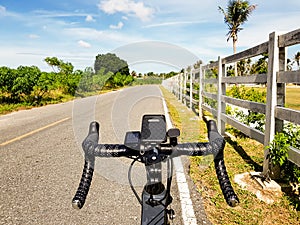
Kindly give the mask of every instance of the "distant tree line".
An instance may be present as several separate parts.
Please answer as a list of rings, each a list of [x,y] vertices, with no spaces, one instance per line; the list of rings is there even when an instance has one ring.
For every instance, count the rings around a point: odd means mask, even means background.
[[[5,67],[0,67],[0,97],[1,103],[16,103],[25,102],[39,104],[44,97],[50,98],[50,93],[54,91],[58,91],[62,94],[74,94],[81,75],[81,71],[73,71],[73,67],[70,63],[65,63],[59,60],[55,60],[51,61],[51,58],[46,58],[45,60],[53,65],[53,67],[57,68],[58,72],[42,72],[38,67],[34,66],[20,66],[16,69]]]
[[[134,82],[135,77],[139,77],[134,71],[130,74],[127,62],[112,53],[106,54],[99,54],[95,57],[94,68],[88,67],[83,70],[74,70],[74,66],[69,62],[65,62],[55,57],[47,57],[43,60],[52,68],[52,72],[44,72],[35,66],[20,66],[15,69],[4,66],[0,68],[0,106],[4,104],[17,104],[42,105],[51,102],[58,102],[66,97],[75,95],[84,96],[95,93],[103,89],[109,89],[121,87],[132,84],[137,84],[160,83],[153,79],[153,77],[160,79],[176,75],[178,73],[174,72],[159,74],[155,74],[151,71],[146,75],[152,78],[144,82]]]
[[[266,74],[268,70],[268,54],[266,53],[261,55],[258,59],[254,60],[250,59],[243,59],[236,63],[237,69],[237,76],[247,76],[253,74]],[[287,70],[291,71],[292,70],[300,70],[300,52],[298,52],[290,59],[289,57],[287,60]],[[226,77],[235,76],[235,68],[233,64],[232,64],[226,67]],[[212,68],[211,70],[206,72],[206,78],[212,78],[212,77],[216,78],[218,73],[218,72],[217,68]],[[214,62],[215,61],[210,61],[210,63]]]
[[[4,104],[29,103],[27,104],[39,105],[46,101],[58,100],[66,95],[74,96],[76,93],[81,94],[87,92],[99,91],[104,88],[112,88],[121,87],[128,84],[133,81],[133,77],[130,74],[127,62],[121,59],[114,54],[108,53],[109,54],[96,56],[95,63],[95,70],[89,66],[84,70],[74,70],[74,66],[69,62],[65,62],[55,57],[48,57],[43,60],[52,68],[52,72],[42,72],[37,66],[20,66],[15,69],[4,66],[0,68],[0,103]]]

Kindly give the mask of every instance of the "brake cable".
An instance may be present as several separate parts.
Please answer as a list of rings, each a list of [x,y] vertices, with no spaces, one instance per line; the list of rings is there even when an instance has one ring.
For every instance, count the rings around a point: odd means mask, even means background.
[[[131,188],[135,196],[140,204],[142,205],[142,201],[138,194],[137,193],[132,183],[131,174],[132,169],[135,162],[138,161],[139,157],[138,157],[134,159],[129,168],[128,173],[128,180]]]
[[[165,199],[167,200],[166,205],[167,205],[169,205],[172,201],[173,200],[170,193],[171,191],[171,186],[173,174],[173,160],[168,157],[167,160],[167,185],[165,197],[159,201],[158,201],[160,204],[166,206],[161,202]],[[136,161],[137,161],[141,158],[139,157],[138,157],[134,159],[130,165],[128,172],[128,178],[129,184],[135,196],[140,204],[142,205],[142,201],[140,197],[135,189],[133,185],[131,176],[132,172],[132,169]]]

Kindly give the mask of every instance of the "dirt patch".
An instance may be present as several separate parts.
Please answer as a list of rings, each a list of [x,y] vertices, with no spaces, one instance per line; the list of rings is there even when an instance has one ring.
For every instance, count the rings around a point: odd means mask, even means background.
[[[254,194],[260,200],[268,204],[272,204],[275,203],[280,202],[282,195],[282,194],[281,190],[275,189],[265,189],[252,177],[250,173],[247,172],[242,174],[238,174],[234,176],[234,181],[244,190],[246,190]]]

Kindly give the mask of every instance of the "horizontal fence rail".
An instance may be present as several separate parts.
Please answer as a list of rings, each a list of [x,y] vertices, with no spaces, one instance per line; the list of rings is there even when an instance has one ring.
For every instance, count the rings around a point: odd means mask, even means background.
[[[242,132],[251,138],[267,146],[273,140],[276,133],[282,131],[284,123],[287,121],[300,126],[300,111],[284,107],[285,99],[286,84],[291,83],[296,84],[300,84],[300,70],[296,71],[287,71],[287,47],[298,44],[300,44],[300,29],[285,34],[279,35],[275,32],[271,33],[268,41],[239,53],[223,58],[218,57],[218,61],[205,65],[201,65],[200,68],[194,69],[192,65],[182,73],[163,81],[163,85],[170,91],[176,95],[178,99],[201,117],[203,111],[207,111],[216,117],[219,131],[224,134],[226,124],[230,125]],[[226,68],[232,64],[236,63],[242,60],[258,56],[263,54],[268,54],[268,72],[265,74],[254,74],[243,76],[226,77]],[[226,88],[231,86],[240,84],[245,85],[265,85],[267,92],[267,99],[266,104],[239,99],[234,98],[226,95]],[[241,122],[232,116],[226,113],[226,106],[237,107],[254,112],[265,114],[265,131],[263,132]],[[300,166],[300,150],[290,147],[288,160]],[[270,169],[269,152],[267,148],[264,153],[263,175],[269,174]],[[208,76],[213,70],[216,74],[215,78]]]

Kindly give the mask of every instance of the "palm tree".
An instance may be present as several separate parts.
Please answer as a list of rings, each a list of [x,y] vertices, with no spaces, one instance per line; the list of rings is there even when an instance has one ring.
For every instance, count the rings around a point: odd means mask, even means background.
[[[297,52],[295,55],[293,60],[295,61],[293,62],[296,62],[299,70],[300,68],[300,52]]]
[[[227,6],[226,11],[221,7],[220,6],[218,7],[220,12],[224,14],[224,21],[228,26],[229,31],[227,34],[228,38],[227,41],[229,41],[231,37],[233,41],[233,49],[234,55],[236,52],[236,44],[238,40],[238,32],[240,32],[243,28],[239,27],[242,25],[248,20],[248,18],[252,12],[256,7],[256,5],[250,5],[249,1],[245,0],[246,1],[240,0],[230,0]]]

